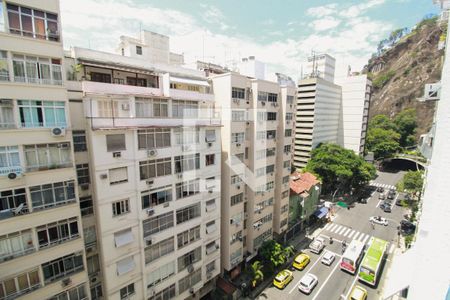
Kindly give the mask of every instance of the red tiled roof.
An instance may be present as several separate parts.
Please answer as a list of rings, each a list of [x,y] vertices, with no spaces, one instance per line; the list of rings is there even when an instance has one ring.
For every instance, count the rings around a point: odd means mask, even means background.
[[[313,174],[307,172],[303,173],[295,172],[290,177],[290,186],[291,192],[298,194],[309,191],[311,187],[320,183],[317,179]]]

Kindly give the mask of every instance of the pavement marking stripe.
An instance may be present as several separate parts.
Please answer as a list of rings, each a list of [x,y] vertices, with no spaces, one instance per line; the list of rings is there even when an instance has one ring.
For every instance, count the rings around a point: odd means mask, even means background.
[[[352,230],[348,236],[348,238],[350,238],[354,235],[356,231],[354,230]]]
[[[364,245],[366,243],[370,236],[368,235],[367,234],[363,241]]]
[[[383,200],[379,200],[379,201],[376,206],[377,209]]]
[[[314,267],[316,264],[320,262],[323,256],[326,252],[327,251],[322,251],[322,253],[313,265],[311,265],[311,266],[307,272],[305,272],[305,274],[310,272]],[[293,288],[289,291],[289,294],[291,294],[298,286],[300,284],[301,278],[300,278]]]
[[[346,227],[341,226],[343,227],[337,232],[336,233],[340,235],[341,235],[344,230],[346,230]]]
[[[346,237],[347,237],[347,234],[353,229],[349,228],[342,234]]]
[[[388,251],[388,254],[391,254],[393,251],[395,247],[395,245],[396,244],[392,243]]]
[[[340,225],[335,224],[335,226],[333,226],[330,230],[331,232],[335,232],[336,230],[340,228]]]
[[[337,263],[336,262],[335,266],[328,276],[322,284],[319,289],[315,295],[312,299],[313,300],[317,299],[317,298],[319,295],[321,291],[324,287],[335,271],[336,271],[337,267],[341,264]]]
[[[330,227],[332,223],[327,223],[325,227],[324,226],[324,230],[325,230],[329,229],[327,228]]]
[[[360,242],[363,242],[364,238],[365,238],[365,234],[363,233],[362,232],[358,239]]]
[[[356,240],[357,240],[357,238],[360,234],[360,232],[356,232],[356,234],[353,239]]]

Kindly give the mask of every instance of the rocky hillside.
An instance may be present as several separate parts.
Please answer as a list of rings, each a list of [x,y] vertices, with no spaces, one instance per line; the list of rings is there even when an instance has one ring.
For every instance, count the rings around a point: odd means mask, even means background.
[[[417,98],[423,97],[425,83],[433,83],[440,80],[443,57],[443,50],[438,50],[438,44],[445,36],[446,26],[439,23],[436,17],[422,21],[411,31],[394,43],[393,41],[388,50],[379,50],[379,55],[373,57],[363,71],[371,77],[374,85],[374,91],[370,111],[370,117],[379,114],[386,114],[392,118],[403,109],[416,108],[418,124],[417,136],[428,131],[432,123],[435,107],[435,102],[419,102]]]

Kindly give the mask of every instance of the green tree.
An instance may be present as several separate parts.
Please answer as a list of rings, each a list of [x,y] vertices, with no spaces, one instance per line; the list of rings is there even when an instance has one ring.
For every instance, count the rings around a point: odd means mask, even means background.
[[[376,172],[374,166],[364,161],[361,157],[357,155],[351,150],[346,149],[335,144],[321,144],[311,152],[311,158],[305,168],[305,170],[317,175],[322,179],[323,185],[323,191],[326,193],[331,193],[338,187],[340,191],[349,192],[353,189],[357,189],[363,186],[375,176]]]
[[[369,122],[369,128],[379,128],[387,130],[394,130],[396,129],[396,125],[390,120],[388,116],[381,114],[377,115],[375,115]]]
[[[400,149],[399,138],[400,140],[400,135],[393,130],[388,130],[380,128],[369,128],[366,138],[366,147],[367,151],[373,152],[375,159],[381,158],[385,158],[390,157]]]
[[[274,240],[268,240],[263,243],[260,248],[259,253],[263,259],[268,265],[272,271],[277,267],[283,264],[287,261],[288,257],[294,254],[294,249],[292,246],[284,247],[280,244]]]
[[[251,281],[253,289],[257,284],[257,283],[264,280],[264,274],[262,270],[263,268],[263,266],[260,261],[256,261],[252,263],[251,267],[252,281]]]
[[[403,185],[404,189],[413,192],[419,192],[422,190],[423,182],[423,171],[408,171],[404,176],[403,181]]]
[[[396,131],[400,134],[400,146],[404,147],[413,145],[416,141],[414,137],[416,132],[417,124],[417,117],[415,109],[408,109],[403,111],[396,115],[394,119],[394,123],[396,127]]]

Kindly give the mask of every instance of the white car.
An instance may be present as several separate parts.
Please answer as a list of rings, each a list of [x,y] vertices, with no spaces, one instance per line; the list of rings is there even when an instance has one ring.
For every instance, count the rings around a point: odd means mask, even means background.
[[[306,294],[310,294],[314,288],[318,283],[318,277],[312,274],[308,273],[306,275],[301,278],[299,285],[299,291],[300,291]]]
[[[380,216],[373,216],[369,218],[369,221],[374,223],[386,226],[388,225],[388,223],[387,219]]]
[[[321,262],[326,265],[329,266],[334,262],[335,258],[335,254],[331,252],[327,251],[323,256]]]
[[[310,251],[314,253],[319,254],[325,246],[325,240],[321,237],[317,237],[310,243],[309,247]]]

